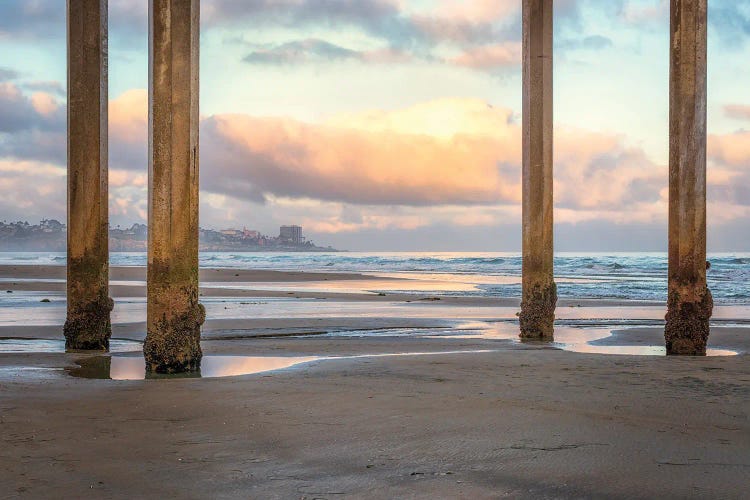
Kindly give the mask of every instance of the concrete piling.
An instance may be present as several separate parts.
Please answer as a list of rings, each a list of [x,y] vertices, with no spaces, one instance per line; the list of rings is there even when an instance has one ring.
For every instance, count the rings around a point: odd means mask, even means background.
[[[111,333],[110,313],[114,303],[109,296],[108,273],[108,73],[107,68],[108,0],[67,0],[68,87],[67,91],[68,115],[67,153],[68,167],[67,192],[68,205],[67,222],[67,316],[64,328],[67,349],[82,350],[108,350]]]
[[[205,310],[199,302],[198,280],[199,110],[199,0],[149,0],[149,182],[147,338],[144,347],[147,372],[171,373],[199,371],[202,354],[200,344],[200,328],[205,318]]]
[[[669,228],[668,311],[666,316],[665,339],[668,354],[705,355],[713,304],[712,297],[706,283],[706,168],[707,40],[707,0],[671,0],[670,31],[670,124],[669,147]]]
[[[553,0],[523,0],[522,10],[523,26],[523,109],[522,236],[522,299],[520,316],[520,337],[527,339],[552,339],[557,292],[553,276],[553,83]]]

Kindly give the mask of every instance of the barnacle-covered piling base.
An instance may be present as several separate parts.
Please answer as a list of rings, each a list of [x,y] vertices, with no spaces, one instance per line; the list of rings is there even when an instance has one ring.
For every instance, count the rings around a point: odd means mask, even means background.
[[[671,288],[669,292],[665,332],[666,349],[668,355],[687,355],[702,356],[706,354],[706,348],[709,335],[709,321],[712,314],[713,300],[710,290],[706,286],[700,287],[683,286]]]
[[[113,300],[105,295],[94,301],[79,306],[73,311],[69,311],[67,319],[64,325],[64,333],[67,350],[94,350],[107,351],[109,347],[109,341],[112,333],[110,315],[114,305]]]
[[[519,317],[520,327],[520,338],[528,340],[553,340],[555,312],[557,300],[557,288],[555,282],[547,282],[549,283],[535,285],[524,291]]]
[[[144,346],[144,356],[146,363],[146,371],[152,373],[161,373],[165,374],[195,372],[199,371],[202,355],[200,344],[200,328],[205,319],[205,307],[197,302],[188,312],[168,318],[164,315],[153,327],[149,328]]]

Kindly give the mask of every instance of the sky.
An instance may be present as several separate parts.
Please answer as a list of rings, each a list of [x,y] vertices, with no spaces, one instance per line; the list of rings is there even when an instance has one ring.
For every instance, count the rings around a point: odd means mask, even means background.
[[[201,9],[200,114],[201,226],[213,228],[246,227],[274,235],[282,224],[302,224],[306,236],[319,244],[364,251],[519,251],[521,207],[521,0],[202,0]],[[669,12],[667,0],[555,0],[554,57],[554,139],[555,243],[557,251],[665,251],[667,211]],[[65,0],[3,0],[0,4],[0,220],[64,219],[66,194],[66,93]],[[750,0],[713,0],[709,1],[708,94],[708,251],[750,251]],[[109,48],[110,220],[114,226],[147,220],[147,0],[109,0]]]

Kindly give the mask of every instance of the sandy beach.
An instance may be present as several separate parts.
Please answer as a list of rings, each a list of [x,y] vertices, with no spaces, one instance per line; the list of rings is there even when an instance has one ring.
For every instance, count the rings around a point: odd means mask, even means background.
[[[3,498],[79,497],[122,498],[741,498],[747,494],[750,450],[750,337],[745,306],[718,306],[709,345],[738,355],[693,358],[563,351],[566,337],[577,350],[659,346],[663,340],[663,304],[612,300],[563,300],[558,309],[558,344],[523,344],[514,339],[516,300],[484,297],[434,297],[409,280],[355,273],[202,270],[203,292],[209,314],[202,341],[205,356],[309,359],[284,369],[231,377],[160,380],[77,379],[69,374],[93,356],[61,350],[65,268],[58,266],[0,266],[1,289],[23,307],[6,307],[0,317],[0,342],[27,342],[27,352],[0,352],[0,481]],[[143,268],[112,268],[112,292],[117,302],[113,338],[136,349],[144,337]],[[45,341],[46,348],[35,350],[34,343]]]

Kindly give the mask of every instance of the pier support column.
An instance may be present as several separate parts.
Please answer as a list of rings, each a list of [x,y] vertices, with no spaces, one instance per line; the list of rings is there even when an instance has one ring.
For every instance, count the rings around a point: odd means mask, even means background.
[[[205,310],[199,302],[198,279],[199,114],[199,0],[149,0],[149,190],[147,335],[144,347],[147,372],[170,373],[198,371],[201,362],[200,328],[205,318]]]
[[[666,317],[665,339],[668,354],[705,355],[713,304],[712,296],[706,285],[706,165],[707,39],[707,0],[671,0],[670,42],[670,145],[669,168],[669,256],[668,311]]]
[[[557,293],[553,277],[553,46],[553,0],[523,0],[523,120],[522,237],[522,294],[521,311],[519,316],[521,337],[529,339],[552,339]]]
[[[67,0],[67,32],[68,74],[67,97],[68,114],[67,153],[68,159],[67,196],[68,200],[67,229],[67,317],[64,327],[67,349],[96,350],[108,350],[111,333],[110,313],[113,307],[108,285],[108,135],[107,8],[108,0]]]

